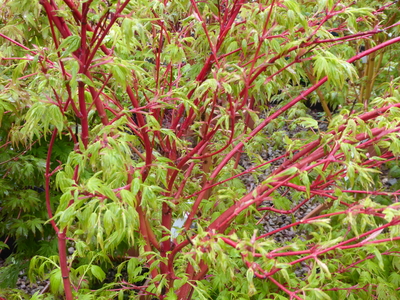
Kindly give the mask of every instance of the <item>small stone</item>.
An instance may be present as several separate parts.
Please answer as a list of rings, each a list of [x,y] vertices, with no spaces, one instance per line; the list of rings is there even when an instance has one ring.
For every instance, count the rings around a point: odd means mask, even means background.
[[[71,254],[73,254],[75,250],[75,248],[73,247],[69,247],[68,249],[68,253]]]

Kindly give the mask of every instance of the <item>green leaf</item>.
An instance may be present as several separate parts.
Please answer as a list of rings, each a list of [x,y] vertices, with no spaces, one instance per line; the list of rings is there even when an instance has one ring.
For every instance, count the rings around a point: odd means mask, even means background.
[[[241,46],[243,54],[246,55],[247,53],[247,49],[248,45],[247,44],[247,40],[245,39],[243,39],[241,43]]]
[[[315,61],[314,66],[314,74],[316,74],[317,80],[321,79],[324,75],[328,76],[328,81],[332,83],[337,87],[342,88],[347,78],[353,79],[353,78],[357,77],[357,73],[354,67],[346,61],[339,58],[330,52],[326,51],[318,54],[314,58]]]
[[[219,11],[217,7],[213,2],[214,1],[207,1],[206,3],[209,8],[214,15],[217,16],[219,15]]]
[[[278,55],[281,51],[281,46],[278,40],[276,39],[272,39],[270,42],[270,43],[272,47],[276,52]]]
[[[278,174],[280,176],[291,176],[295,174],[295,173],[299,171],[298,170],[296,167],[292,167],[290,168],[285,170]]]
[[[312,118],[308,117],[300,117],[296,119],[300,121],[299,124],[306,128],[312,128],[317,129],[319,128],[318,123],[318,121]]]
[[[280,272],[283,276],[285,280],[289,287],[290,289],[291,285],[291,282],[289,274],[287,270],[285,269],[281,269]]]
[[[353,187],[354,186],[355,176],[355,169],[354,165],[350,163],[349,165],[348,163],[347,170],[347,176],[350,182],[350,187]]]
[[[96,265],[91,265],[91,272],[98,280],[102,282],[102,280],[103,282],[106,276],[105,272],[100,267]]]
[[[311,185],[308,174],[307,172],[302,172],[300,176],[301,181],[304,186],[305,186],[306,190],[306,194],[309,199],[311,197],[310,190]]]
[[[250,268],[249,268],[246,273],[247,282],[249,283],[249,284],[253,282],[254,275],[254,271]]]
[[[63,58],[67,56],[71,53],[75,51],[79,48],[81,43],[81,39],[80,37],[75,35],[71,35],[62,41],[63,42],[59,45],[58,50],[65,49],[62,54],[61,57]]]
[[[140,266],[140,262],[138,258],[134,257],[136,258],[131,258],[128,262],[127,269],[129,280],[130,282],[134,282],[138,281],[137,277],[142,273],[142,267]]]
[[[124,66],[120,65],[116,64],[118,65],[114,65],[111,69],[113,76],[117,83],[119,83],[123,89],[125,89],[127,84],[130,80],[130,72],[128,68]]]
[[[62,276],[61,271],[60,269],[54,269],[50,274],[50,290],[53,295],[60,295],[60,294],[63,290]]]
[[[330,296],[321,290],[317,288],[312,290],[314,291],[314,292],[317,297],[317,299],[321,299],[320,300],[324,299],[328,300],[332,300]]]
[[[89,78],[86,75],[82,73],[78,73],[77,75],[77,79],[78,83],[79,81],[83,82],[87,85],[91,87],[95,87],[95,83]]]
[[[167,294],[165,299],[168,300],[177,300],[178,298],[178,297],[175,292],[174,290],[170,289],[168,293]]]
[[[130,191],[123,189],[125,190],[121,190],[120,193],[123,201],[132,207],[136,207],[136,199],[133,193]]]
[[[151,115],[147,115],[146,118],[147,123],[146,127],[147,125],[151,130],[155,130],[157,131],[161,129],[160,123],[157,121],[155,117]]]
[[[111,232],[114,228],[114,217],[113,213],[109,210],[107,210],[104,214],[103,221],[105,230],[107,235],[110,235]]]
[[[120,290],[118,293],[118,300],[124,300],[125,296],[124,298],[124,290]]]
[[[206,80],[195,90],[193,98],[201,98],[207,91],[214,92],[215,92],[218,86],[218,83],[216,79],[212,78]]]
[[[379,267],[383,270],[385,270],[385,266],[384,266],[382,254],[380,252],[376,247],[368,247],[375,255],[376,259],[377,257]]]
[[[66,227],[72,222],[75,215],[75,210],[73,206],[71,206],[62,212],[61,211],[61,216],[59,220],[59,224],[61,229],[65,228]]]
[[[17,64],[17,68],[16,66],[13,71],[12,78],[13,83],[16,83],[19,76],[20,77],[21,77],[27,64],[27,60],[26,62],[25,60],[20,62]]]
[[[400,274],[396,272],[392,272],[389,277],[389,279],[390,283],[391,283],[395,286],[400,286]]]
[[[140,189],[140,179],[137,177],[136,177],[132,180],[131,187],[132,196],[136,196],[138,192]]]
[[[301,11],[300,12],[300,7],[298,3],[296,1],[292,0],[285,0],[284,3],[284,4],[287,8],[296,12],[296,13],[300,13]]]
[[[319,266],[325,274],[329,280],[330,278],[331,280],[331,274],[327,265],[320,260],[318,259],[316,259],[316,261]]]
[[[142,205],[150,205],[154,204],[155,200],[156,200],[156,196],[154,192],[153,191],[152,187],[148,186],[146,186],[143,188],[142,201]]]
[[[275,208],[285,210],[289,210],[291,206],[292,202],[286,197],[278,196],[276,198],[275,196],[273,203]]]

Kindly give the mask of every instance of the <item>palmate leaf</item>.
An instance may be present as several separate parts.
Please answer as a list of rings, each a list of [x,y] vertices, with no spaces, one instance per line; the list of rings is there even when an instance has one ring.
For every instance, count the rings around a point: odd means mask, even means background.
[[[319,53],[314,57],[314,73],[319,81],[323,76],[328,76],[328,81],[332,82],[336,87],[342,88],[344,84],[347,79],[353,80],[357,77],[357,73],[353,65],[337,57],[328,51],[323,52]]]
[[[274,197],[274,202],[273,200],[274,205],[277,209],[288,210],[289,210],[292,203],[289,199],[285,197],[281,197],[277,196],[278,197]]]
[[[157,196],[156,195],[154,192],[154,191],[153,187],[149,186],[144,186],[143,189],[142,200],[141,205],[147,206],[155,208],[157,204],[156,203]]]
[[[60,44],[58,49],[60,50],[64,49],[63,53],[62,53],[61,57],[66,57],[79,48],[81,43],[81,39],[80,36],[72,35],[62,41],[62,43]]]
[[[8,201],[3,201],[3,203],[2,204],[4,208],[13,209],[20,209],[23,211],[27,213],[31,213],[35,211],[39,206],[39,204],[41,200],[37,192],[29,189],[25,190],[19,191],[14,191],[8,195],[7,200]]]
[[[20,273],[22,269],[21,270],[21,265],[17,264],[18,263],[13,263],[3,267],[0,270],[0,287],[1,289],[12,288],[16,287],[16,284]]]
[[[6,111],[9,111],[15,113],[17,110],[13,101],[5,96],[1,95],[0,98],[0,126],[1,128],[3,116]]]
[[[129,205],[129,206],[134,207],[136,206],[136,201],[135,194],[130,191],[123,189],[125,190],[121,190],[120,193],[123,201]]]
[[[377,287],[376,292],[379,300],[383,300],[387,299],[394,300],[398,299],[399,293],[392,287],[388,285],[387,284],[384,280],[380,280],[382,281]]]
[[[38,232],[43,232],[43,227],[44,221],[38,218],[33,218],[35,219],[28,220],[26,221],[28,229],[35,234],[36,234],[36,230],[40,231]]]
[[[14,39],[15,40],[20,42],[23,43],[24,36],[23,32],[19,26],[15,26],[15,24],[10,24],[12,25],[8,25],[2,26],[2,27],[0,31],[1,33]]]
[[[166,53],[163,55],[163,59],[166,61],[170,61],[173,63],[179,63],[186,59],[185,54],[183,47],[173,44],[168,44],[164,51]]]
[[[23,73],[25,68],[26,68],[28,61],[26,60],[22,60],[24,61],[19,62],[15,68],[13,70],[12,79],[13,83],[16,83],[17,79],[22,76]]]
[[[51,131],[50,124],[56,127],[61,134],[64,126],[64,117],[61,112],[59,107],[55,105],[42,103],[39,100],[33,104],[24,117],[26,122],[25,123],[20,131],[21,135],[21,140],[25,140],[32,141],[35,135],[40,141],[42,132],[45,137],[49,131]]]
[[[389,280],[392,285],[393,283],[393,286],[400,286],[400,274],[396,272],[392,272],[389,277]]]

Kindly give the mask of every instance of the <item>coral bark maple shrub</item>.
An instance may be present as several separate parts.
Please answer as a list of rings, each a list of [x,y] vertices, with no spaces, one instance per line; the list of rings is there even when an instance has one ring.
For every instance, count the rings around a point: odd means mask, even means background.
[[[55,294],[69,299],[296,299],[378,299],[399,297],[400,269],[400,215],[396,191],[390,191],[380,180],[380,169],[395,161],[400,151],[399,36],[399,1],[309,1],[305,0],[237,1],[146,1],[61,0],[19,1],[3,1],[0,20],[1,86],[0,98],[1,148],[8,153],[0,163],[2,180],[8,185],[0,191],[3,218],[14,224],[27,220],[37,220],[23,232],[11,232],[15,237],[30,236],[50,224],[57,241],[58,255],[40,255],[30,259],[30,278],[50,279],[50,289],[34,299],[52,299]],[[6,198],[10,192],[17,193],[19,187],[43,185],[43,196]],[[291,223],[266,232],[259,219],[276,220],[285,215],[293,216]],[[307,114],[305,104],[319,102],[325,111],[320,119]],[[295,213],[310,202],[321,204],[315,212],[296,219]],[[276,235],[289,229],[297,234],[291,241],[277,241]],[[24,183],[14,180],[19,176],[15,161],[20,161],[21,172],[30,172]],[[34,208],[45,207],[46,216],[30,213]],[[283,150],[282,155],[274,157],[272,148]],[[67,255],[67,248],[72,246],[75,252]]]

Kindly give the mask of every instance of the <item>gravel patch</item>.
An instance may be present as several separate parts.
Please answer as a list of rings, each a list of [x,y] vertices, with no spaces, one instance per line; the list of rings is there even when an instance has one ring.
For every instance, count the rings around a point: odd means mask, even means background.
[[[24,270],[19,273],[19,276],[16,283],[16,289],[20,290],[29,295],[33,295],[34,293],[39,292],[40,294],[45,292],[48,290],[49,286],[49,281],[42,281],[30,282],[27,276],[26,271],[27,270]],[[6,265],[6,260],[2,259],[0,259],[0,268],[5,267]]]

